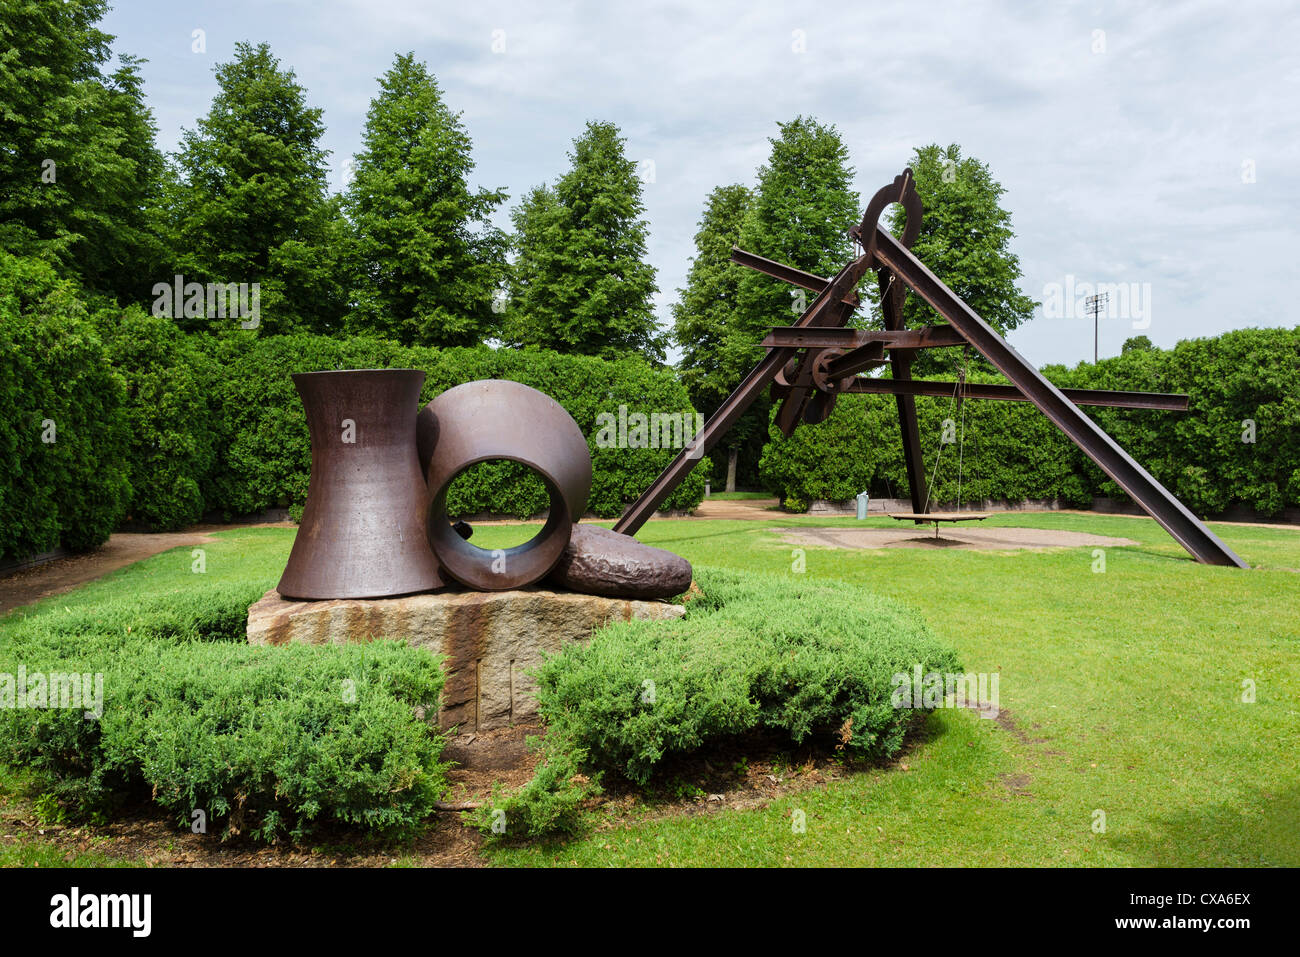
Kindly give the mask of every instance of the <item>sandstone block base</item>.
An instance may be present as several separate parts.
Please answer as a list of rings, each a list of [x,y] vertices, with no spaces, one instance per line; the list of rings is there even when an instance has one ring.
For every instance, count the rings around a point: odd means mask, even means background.
[[[300,601],[283,599],[273,589],[250,608],[247,630],[250,645],[278,645],[288,643],[337,644],[391,637],[444,656],[446,679],[438,723],[445,728],[459,725],[461,732],[489,730],[536,718],[536,685],[528,673],[568,642],[589,640],[594,630],[614,621],[676,619],[684,615],[685,607],[658,601],[629,600],[539,589],[513,591],[428,593],[395,598]]]

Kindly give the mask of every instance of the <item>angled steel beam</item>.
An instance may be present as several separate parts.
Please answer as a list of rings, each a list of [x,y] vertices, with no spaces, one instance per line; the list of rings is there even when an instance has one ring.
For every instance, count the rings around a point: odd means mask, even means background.
[[[929,498],[922,446],[913,396],[901,393],[895,393],[905,467],[914,515],[927,511]],[[899,333],[905,332],[902,311],[906,288],[886,271],[882,270],[876,273],[882,312],[887,329]],[[911,379],[912,354],[894,345],[890,351],[891,374],[895,382],[905,382]],[[949,334],[957,331],[948,326],[942,328]],[[930,327],[931,334],[938,333],[939,327]]]
[[[748,267],[785,282],[819,293],[827,286],[828,280],[810,273],[758,255],[733,246],[730,258],[731,262]],[[847,304],[857,307],[861,302],[856,292],[851,292],[842,300]]]
[[[1184,411],[1188,410],[1188,396],[1179,394],[1077,389],[1064,388],[1059,391],[1075,405],[1082,405],[1149,410]],[[881,378],[858,378],[850,385],[842,389],[843,393],[946,397],[954,395],[958,384],[952,381],[914,380],[897,380]],[[967,382],[960,393],[966,398],[1011,401],[1033,401],[1015,386],[995,384],[978,384]]]
[[[884,365],[886,361],[883,357],[885,348],[882,342],[870,342],[865,345],[841,354],[825,353],[830,357],[827,361],[818,360],[817,369],[824,384],[818,382],[819,387],[831,391],[840,391],[840,380],[871,368]]]
[[[1020,390],[1178,542],[1200,562],[1246,568],[1247,564],[1050,382],[894,237],[877,223],[873,242],[869,248],[881,266],[891,271],[943,317]]]
[[[712,449],[791,359],[799,355],[798,350],[789,348],[772,348],[706,423],[703,430],[675,458],[619,519],[613,530],[624,534],[634,535],[705,454]],[[865,254],[848,263],[823,289],[797,322],[798,326],[827,325],[841,321],[848,316],[843,310],[851,310],[844,297],[853,290],[868,265]],[[799,402],[800,410],[805,404],[807,390],[803,390],[804,396]]]

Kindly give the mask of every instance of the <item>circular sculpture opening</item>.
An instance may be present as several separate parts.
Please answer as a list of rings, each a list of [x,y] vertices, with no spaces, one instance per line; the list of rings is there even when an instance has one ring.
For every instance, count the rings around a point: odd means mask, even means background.
[[[509,548],[524,544],[536,534],[538,521],[544,522],[548,516],[549,493],[540,475],[526,465],[503,459],[493,459],[469,466],[453,477],[448,488],[445,511],[454,528],[459,520],[476,524],[479,519],[491,514],[505,518],[514,518],[525,524],[509,524],[495,528],[491,534],[492,547]],[[460,531],[461,537],[468,538],[467,530],[463,525]]]
[[[437,396],[420,413],[417,425],[419,454],[426,473],[428,493],[427,532],[430,545],[444,572],[463,584],[480,590],[497,591],[523,587],[543,579],[556,565],[569,542],[573,525],[585,510],[591,483],[591,460],[586,441],[576,423],[555,400],[534,389],[507,380],[483,380],[460,385]],[[447,510],[447,497],[452,484],[463,473],[481,463],[497,460],[519,463],[533,471],[545,487],[550,508],[541,530],[525,543],[509,548],[487,549],[468,543],[454,528]]]
[[[462,469],[431,498],[428,532],[431,546],[447,571],[464,584],[486,590],[500,590],[518,587],[544,577],[556,564],[568,543],[573,522],[561,490],[544,476],[535,472],[545,488],[550,501],[547,517],[540,530],[520,544],[506,547],[486,548],[476,545],[462,537],[449,516],[446,504],[448,493],[458,477],[480,465],[498,459],[486,459]]]

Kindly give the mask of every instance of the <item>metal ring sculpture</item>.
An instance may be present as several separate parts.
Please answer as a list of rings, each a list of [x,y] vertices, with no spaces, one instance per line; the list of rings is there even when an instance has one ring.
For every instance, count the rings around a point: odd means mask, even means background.
[[[573,525],[584,514],[592,480],[591,456],[581,429],[557,401],[534,389],[508,380],[483,380],[466,383],[443,392],[426,405],[417,418],[417,445],[427,481],[427,539],[444,571],[461,583],[478,590],[507,590],[535,583],[552,571],[569,542]],[[543,481],[550,498],[549,514],[541,531],[530,541],[508,549],[491,551],[469,544],[451,525],[446,507],[447,492],[457,476],[476,464],[491,460],[517,461],[533,470]]]
[[[277,588],[282,597],[298,599],[376,598],[431,590],[444,584],[424,532],[424,484],[417,454],[415,421],[424,373],[417,370],[356,370],[303,373],[292,376],[305,409],[311,440],[311,467],[309,492],[302,519],[286,568]]]

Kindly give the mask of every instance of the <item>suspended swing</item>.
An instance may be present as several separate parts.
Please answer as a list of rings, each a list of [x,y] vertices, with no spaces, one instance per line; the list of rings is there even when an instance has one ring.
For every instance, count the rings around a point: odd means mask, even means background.
[[[963,474],[965,425],[966,380],[969,362],[969,346],[962,351],[962,362],[956,378],[953,395],[950,401],[950,419],[955,408],[960,423],[958,443],[959,457],[957,475],[957,491],[956,510],[948,512],[930,512],[929,507],[931,497],[937,478],[943,446],[942,433],[936,450],[933,470],[926,491],[926,499],[922,513],[906,512],[886,513],[897,521],[912,521],[916,523],[929,523],[934,526],[936,541],[939,537],[939,524],[969,521],[981,521],[993,514],[988,512],[960,511]]]

